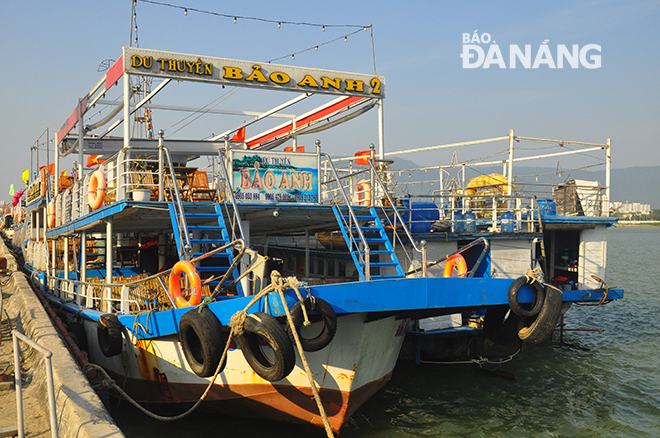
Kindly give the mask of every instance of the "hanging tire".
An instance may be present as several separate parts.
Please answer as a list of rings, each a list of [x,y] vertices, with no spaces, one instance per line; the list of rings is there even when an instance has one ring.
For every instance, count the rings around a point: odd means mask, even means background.
[[[311,352],[319,351],[327,346],[333,340],[337,327],[337,317],[331,305],[322,299],[314,297],[308,297],[301,301],[297,302],[293,307],[291,311],[292,320],[304,351]],[[321,317],[323,328],[319,334],[315,337],[310,339],[304,338],[301,333],[301,329],[303,325],[304,319],[302,308],[303,304],[308,315],[311,311],[316,311]],[[293,342],[293,337],[289,323],[286,326],[287,333]]]
[[[245,333],[236,338],[246,360],[254,371],[264,379],[272,382],[281,380],[290,374],[295,365],[295,352],[291,340],[276,319],[270,315],[262,312],[256,312],[247,316],[244,325]],[[272,350],[273,361],[266,355],[260,344],[262,339],[266,341]]]
[[[520,330],[518,334],[519,338],[524,341],[529,343],[536,344],[540,343],[550,338],[555,329],[560,317],[563,303],[563,295],[560,290],[553,288],[547,288],[544,301],[543,306],[536,319],[529,327],[525,327]]]
[[[527,276],[522,276],[513,281],[509,288],[508,295],[509,306],[513,312],[519,316],[526,317],[532,317],[538,314],[541,310],[543,306],[545,297],[545,290],[543,286],[539,281]],[[518,293],[521,287],[526,284],[530,285],[532,287],[534,294],[534,300],[532,303],[531,308],[525,309],[518,301]]]
[[[67,324],[67,330],[69,334],[78,348],[86,352],[88,348],[88,342],[87,335],[82,322],[78,321],[74,319]]]
[[[500,345],[507,345],[519,340],[518,333],[522,326],[521,318],[512,311],[509,306],[496,306],[488,308],[484,317],[483,330],[485,337],[494,343]]]
[[[212,311],[205,307],[200,314],[196,308],[185,313],[181,319],[179,327],[179,340],[185,357],[190,367],[197,376],[204,377],[208,377],[213,375],[218,367],[226,345],[221,329],[221,325],[219,321]],[[225,362],[222,362],[220,371],[224,370]]]
[[[120,354],[122,350],[123,342],[122,336],[123,326],[119,321],[116,315],[108,313],[100,316],[97,325],[97,333],[99,346],[103,354],[107,357],[112,357]]]

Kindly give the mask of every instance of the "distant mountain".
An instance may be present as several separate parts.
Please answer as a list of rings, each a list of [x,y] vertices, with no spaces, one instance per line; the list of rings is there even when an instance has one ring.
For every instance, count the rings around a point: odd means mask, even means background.
[[[660,166],[652,166],[648,167],[635,167],[620,169],[611,169],[611,201],[618,202],[636,202],[644,204],[650,204],[652,209],[660,209]],[[581,170],[566,172],[562,172],[552,168],[530,167],[523,167],[515,166],[514,173],[521,186],[526,187],[523,183],[538,184],[550,184],[554,185],[574,179],[593,181],[598,181],[600,185],[605,185],[605,171],[603,167],[596,170]],[[405,172],[401,175],[395,174],[395,178],[399,183],[399,188],[414,194],[425,193],[438,188],[430,185],[429,181],[438,179],[438,172],[426,171],[415,171],[413,172]],[[400,158],[396,158],[390,168],[394,170],[418,168],[419,165],[411,161]],[[483,174],[502,173],[502,166],[499,167],[480,167],[479,172]],[[466,175],[466,180],[479,175],[475,171],[467,170]],[[410,181],[420,182],[425,181],[424,185],[417,183],[415,187]]]

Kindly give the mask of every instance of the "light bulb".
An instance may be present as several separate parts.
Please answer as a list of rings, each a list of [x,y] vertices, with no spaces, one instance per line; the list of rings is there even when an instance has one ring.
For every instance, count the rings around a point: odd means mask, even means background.
[[[235,16],[233,22],[235,24],[237,23],[237,19]]]
[[[188,13],[187,12],[187,8],[185,8],[184,10],[184,14],[186,17]]]
[[[281,28],[281,24],[282,23],[278,22],[278,28]]]

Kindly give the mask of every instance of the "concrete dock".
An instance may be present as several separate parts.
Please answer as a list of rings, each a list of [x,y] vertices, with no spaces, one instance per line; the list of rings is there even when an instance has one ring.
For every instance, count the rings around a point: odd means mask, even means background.
[[[118,438],[124,436],[111,417],[75,361],[51,322],[41,303],[33,291],[25,275],[19,268],[15,258],[2,239],[0,239],[0,256],[7,259],[7,275],[0,278],[4,301],[4,309],[0,319],[1,337],[0,346],[0,373],[7,368],[7,383],[0,388],[0,435],[4,429],[9,431],[17,424],[16,409],[16,397],[12,381],[13,373],[13,361],[11,329],[16,329],[52,353],[53,374],[56,403],[56,415],[60,437],[93,438]],[[21,342],[22,366],[24,376],[23,401],[26,437],[51,437],[49,420],[46,376],[43,357]]]

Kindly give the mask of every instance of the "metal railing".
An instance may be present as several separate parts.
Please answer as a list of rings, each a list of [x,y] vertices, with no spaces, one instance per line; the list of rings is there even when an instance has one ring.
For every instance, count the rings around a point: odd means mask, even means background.
[[[14,357],[15,380],[17,412],[18,432],[19,438],[26,436],[24,431],[22,389],[21,365],[19,339],[41,354],[44,358],[46,375],[50,424],[51,432],[51,437],[58,438],[58,427],[57,422],[52,363],[52,353],[29,338],[16,330],[12,330]]]

